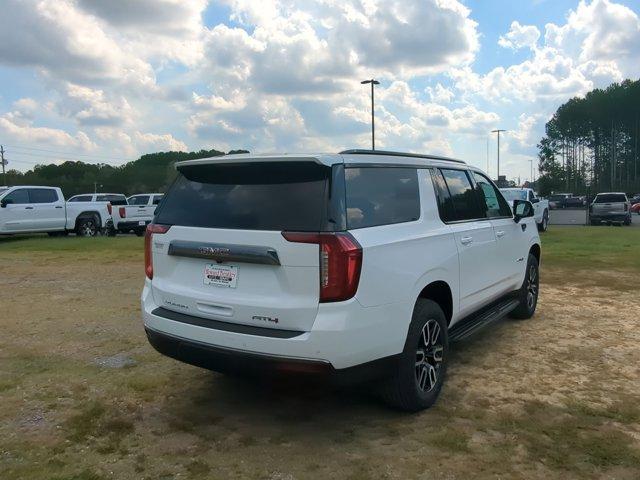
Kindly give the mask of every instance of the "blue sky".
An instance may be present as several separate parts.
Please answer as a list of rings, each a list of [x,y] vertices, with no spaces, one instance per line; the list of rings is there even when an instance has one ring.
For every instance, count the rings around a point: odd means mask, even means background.
[[[204,0],[112,0],[7,0],[0,22],[0,141],[6,148],[10,167],[25,171],[36,164],[72,160],[120,164],[152,151],[247,148],[256,152],[329,151],[370,145],[369,98],[359,80],[374,77],[382,81],[376,92],[377,147],[456,156],[487,169],[487,141],[489,146],[488,173],[495,175],[496,144],[488,132],[497,127],[508,129],[501,146],[501,172],[512,178],[528,179],[544,126],[557,107],[571,97],[640,74],[640,2],[628,0],[549,0],[517,1],[457,0],[227,0],[215,2]]]

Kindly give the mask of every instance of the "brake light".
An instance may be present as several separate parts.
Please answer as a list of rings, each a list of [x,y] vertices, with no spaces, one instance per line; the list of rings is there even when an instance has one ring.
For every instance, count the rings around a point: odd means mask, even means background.
[[[362,248],[351,234],[342,232],[331,233],[282,232],[283,237],[291,242],[300,243],[310,243],[319,245],[320,287],[320,302],[331,302],[342,301],[352,298],[357,291],[362,263]]]
[[[119,214],[120,218],[126,218],[126,209],[124,207],[120,207],[119,210]]]
[[[112,215],[112,207],[111,203],[107,203],[107,207],[109,215]]]
[[[167,225],[149,224],[146,229],[145,234],[145,274],[150,280],[153,279],[153,270],[152,247],[152,238],[154,234],[163,234],[167,232],[171,227]]]

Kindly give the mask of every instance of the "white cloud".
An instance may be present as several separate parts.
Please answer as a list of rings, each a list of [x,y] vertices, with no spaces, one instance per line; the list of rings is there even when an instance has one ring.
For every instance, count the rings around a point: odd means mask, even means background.
[[[541,34],[537,27],[530,25],[521,25],[517,20],[511,23],[509,32],[503,36],[500,36],[498,43],[500,46],[516,50],[523,48],[527,48],[534,49]]]
[[[437,83],[436,88],[428,87],[427,92],[433,102],[438,103],[450,103],[454,99],[455,95],[453,91],[445,87],[441,83]]]
[[[248,148],[254,151],[338,150],[347,147],[370,145],[370,106],[367,88],[358,81],[374,77],[383,82],[376,89],[377,146],[485,159],[487,131],[499,126],[510,130],[502,147],[507,172],[528,172],[523,159],[535,155],[535,146],[551,113],[566,99],[624,78],[640,76],[640,23],[636,11],[609,0],[580,1],[561,23],[545,25],[543,37],[537,26],[513,22],[497,43],[520,53],[516,63],[505,62],[479,74],[474,61],[480,49],[481,31],[467,7],[458,0],[222,0],[231,20],[209,27],[202,23],[208,0],[112,0],[5,0],[0,23],[0,65],[36,79],[41,93],[19,92],[21,97],[9,97],[0,116],[0,132],[26,143],[66,146],[112,157],[133,158],[142,153],[159,149]]]
[[[64,147],[68,147],[84,151],[89,151],[96,148],[95,143],[82,131],[72,134],[62,129],[34,126],[32,122],[14,113],[9,113],[0,117],[0,134],[6,138],[11,138],[13,142],[25,144],[33,143],[35,144]]]

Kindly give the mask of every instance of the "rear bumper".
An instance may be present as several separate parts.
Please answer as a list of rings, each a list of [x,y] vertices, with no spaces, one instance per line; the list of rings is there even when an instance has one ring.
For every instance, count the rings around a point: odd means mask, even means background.
[[[621,222],[629,218],[630,214],[629,212],[623,212],[619,213],[593,213],[589,216],[591,220],[600,221],[619,221]]]
[[[149,343],[161,354],[192,365],[223,373],[244,374],[259,376],[297,375],[321,380],[336,385],[346,385],[360,383],[388,376],[397,368],[398,356],[392,356],[344,369],[335,369],[328,361],[292,358],[228,349],[176,337],[145,328],[146,333]]]
[[[375,307],[363,307],[356,299],[330,304],[321,304],[311,330],[302,332],[286,331],[265,327],[252,327],[230,322],[229,318],[206,318],[179,313],[172,315],[156,303],[150,287],[150,281],[146,279],[141,301],[144,325],[152,345],[162,353],[186,362],[214,370],[224,370],[229,358],[239,359],[248,358],[253,360],[249,364],[269,365],[277,364],[276,370],[284,368],[281,364],[294,365],[294,370],[301,365],[312,370],[324,371],[334,376],[341,370],[363,365],[397,355],[403,350],[411,314],[405,304],[388,304]],[[385,370],[376,364],[375,370]],[[198,352],[195,356],[189,353],[180,352]],[[158,344],[159,338],[167,338]],[[246,367],[248,363],[243,361],[242,365]]]
[[[140,221],[123,221],[118,222],[117,230],[130,230],[140,228],[144,228],[151,222],[148,220],[140,220]],[[143,224],[145,225],[140,225],[140,224],[141,221],[145,223]]]

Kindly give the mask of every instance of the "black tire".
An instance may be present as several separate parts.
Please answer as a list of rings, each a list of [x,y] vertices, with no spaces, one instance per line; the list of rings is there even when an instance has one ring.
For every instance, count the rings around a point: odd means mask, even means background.
[[[598,220],[595,220],[591,219],[590,221],[590,225],[595,226],[597,226],[601,224],[602,223]]]
[[[106,229],[106,236],[111,237],[116,237],[118,232],[117,229],[114,228],[113,225],[109,225]]]
[[[135,235],[139,237],[141,237],[145,235],[146,228],[138,228],[134,230]]]
[[[629,215],[630,216],[626,218],[624,222],[624,225],[628,226],[631,225],[631,216]]]
[[[531,252],[528,257],[527,266],[525,272],[525,277],[519,292],[518,297],[520,302],[518,307],[510,313],[510,317],[517,319],[529,319],[534,315],[537,305],[539,290],[539,267],[537,258]]]
[[[397,369],[393,376],[385,381],[381,386],[381,394],[385,401],[394,407],[409,412],[415,412],[428,408],[434,404],[438,397],[444,381],[449,352],[447,323],[445,315],[441,307],[434,301],[420,298],[416,303],[409,328],[403,352],[399,356]],[[428,332],[429,340],[424,339]]]
[[[537,224],[538,230],[538,231],[542,232],[546,232],[548,228],[549,214],[547,209],[543,213],[543,218],[541,223]]]
[[[85,217],[81,218],[77,221],[76,234],[78,236],[89,237],[93,237],[97,235],[99,231],[96,221],[95,217]]]

